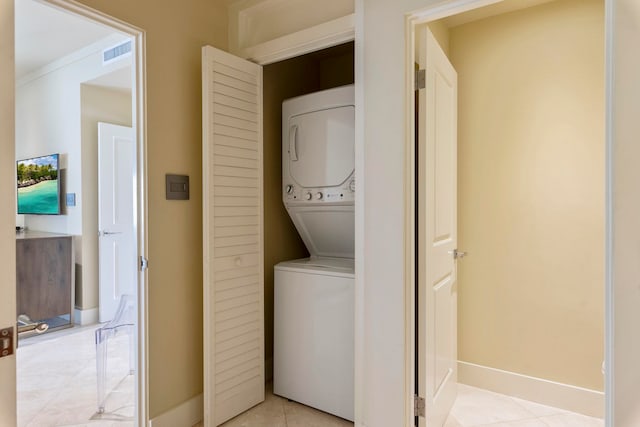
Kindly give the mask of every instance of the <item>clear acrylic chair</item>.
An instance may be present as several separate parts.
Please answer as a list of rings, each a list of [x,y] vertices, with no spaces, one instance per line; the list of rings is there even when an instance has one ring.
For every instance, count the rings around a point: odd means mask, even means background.
[[[104,413],[106,396],[107,370],[107,355],[108,339],[121,332],[126,332],[129,336],[129,374],[133,374],[135,367],[135,340],[136,308],[134,295],[122,295],[117,309],[113,319],[95,331],[96,355],[97,379],[97,399],[98,413]]]

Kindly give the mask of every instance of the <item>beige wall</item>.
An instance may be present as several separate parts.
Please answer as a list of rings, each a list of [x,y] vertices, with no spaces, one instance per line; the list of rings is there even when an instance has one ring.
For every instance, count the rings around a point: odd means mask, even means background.
[[[98,308],[98,122],[105,122],[125,126],[131,126],[132,120],[132,98],[130,92],[83,84],[80,91],[81,99],[81,141],[82,181],[82,243],[80,260],[76,259],[76,307],[83,309]]]
[[[305,247],[287,213],[282,201],[282,102],[286,99],[324,89],[353,83],[353,47],[351,43],[343,46],[265,66],[263,71],[264,141],[264,188],[265,260],[264,264],[265,290],[265,357],[267,361],[267,380],[272,377],[273,346],[273,305],[274,275],[273,266],[278,262],[310,256]]]
[[[451,28],[450,41],[451,58],[459,77],[459,247],[471,255],[459,263],[459,360],[597,390],[603,390],[604,300],[604,13],[603,0],[560,0],[551,3]]]
[[[444,53],[448,56],[450,55],[450,31],[448,27],[442,19],[441,20],[428,23],[427,26],[442,49]]]
[[[147,132],[149,244],[149,390],[150,414],[152,418],[180,404],[202,392],[202,243],[201,152],[202,148],[201,105],[201,47],[207,43],[225,50],[227,43],[227,12],[220,2],[208,0],[190,0],[186,2],[143,0],[81,0],[81,2],[146,30],[147,68]],[[189,201],[165,201],[165,173],[189,174],[191,184]]]

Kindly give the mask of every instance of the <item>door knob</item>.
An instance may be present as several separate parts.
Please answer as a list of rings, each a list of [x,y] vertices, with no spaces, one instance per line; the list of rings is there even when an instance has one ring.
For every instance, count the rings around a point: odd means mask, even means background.
[[[98,235],[101,236],[111,235],[122,234],[122,232],[117,232],[103,231],[99,231]]]
[[[466,255],[467,257],[467,252],[460,251],[456,249],[449,251],[447,252],[452,255],[454,259],[460,259],[465,257]]]

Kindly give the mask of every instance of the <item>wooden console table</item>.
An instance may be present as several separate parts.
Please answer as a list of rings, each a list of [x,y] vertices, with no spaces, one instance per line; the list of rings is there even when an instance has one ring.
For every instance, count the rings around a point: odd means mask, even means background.
[[[74,296],[74,281],[75,275],[73,245],[72,236],[68,235],[31,231],[24,231],[16,234],[16,281],[17,315],[26,314],[34,321],[44,321],[51,320],[50,328],[68,327],[73,325]]]

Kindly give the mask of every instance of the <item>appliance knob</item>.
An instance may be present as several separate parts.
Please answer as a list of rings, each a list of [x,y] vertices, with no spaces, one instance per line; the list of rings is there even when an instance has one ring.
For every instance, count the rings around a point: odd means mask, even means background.
[[[293,191],[293,186],[291,185],[287,185],[286,188],[286,192],[287,194],[291,194]]]
[[[316,195],[316,199],[321,200],[323,199],[323,194],[322,192],[318,192]]]
[[[349,183],[349,187],[350,191],[355,192],[356,187],[355,180],[353,180]]]
[[[309,191],[308,193],[306,193],[305,198],[306,200],[310,200],[312,199],[312,195]]]

